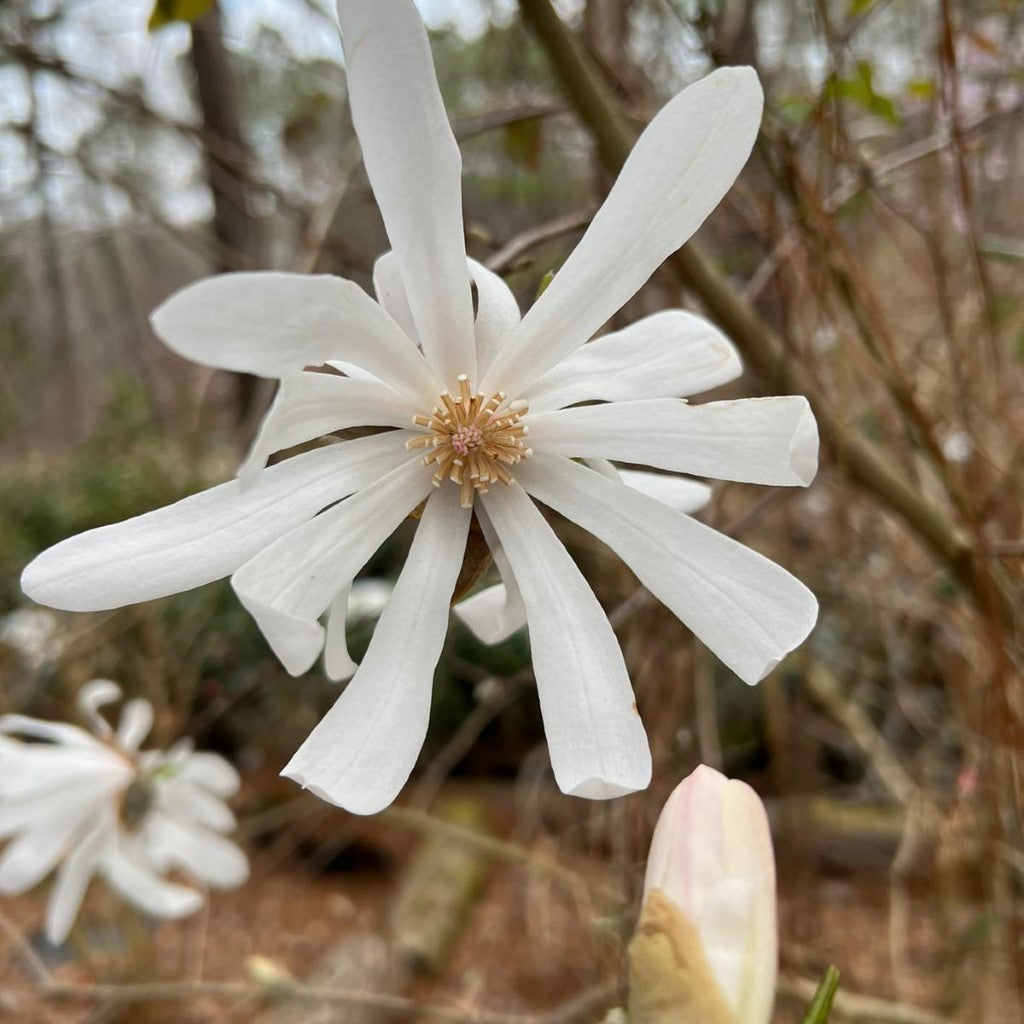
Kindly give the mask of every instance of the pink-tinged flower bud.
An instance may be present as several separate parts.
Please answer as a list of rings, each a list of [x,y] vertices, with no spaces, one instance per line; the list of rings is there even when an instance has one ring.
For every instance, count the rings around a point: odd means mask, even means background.
[[[768,1024],[773,1006],[777,973],[777,942],[775,864],[768,821],[763,804],[752,788],[701,765],[673,791],[658,820],[650,849],[641,919],[630,947],[630,1005],[632,1024]]]

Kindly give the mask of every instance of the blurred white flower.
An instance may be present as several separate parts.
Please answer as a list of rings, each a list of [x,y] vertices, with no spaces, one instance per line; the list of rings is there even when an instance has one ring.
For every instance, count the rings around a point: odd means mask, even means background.
[[[766,812],[757,794],[746,784],[729,779],[708,766],[700,766],[672,792],[656,825],[648,860],[641,921],[630,947],[631,1019],[637,1024],[769,1024],[774,1001],[778,959],[774,854]]]
[[[239,479],[140,517],[67,540],[39,556],[23,573],[24,591],[40,602],[75,611],[112,608],[185,590],[232,573],[233,587],[289,673],[301,674],[324,652],[326,672],[335,679],[355,670],[343,643],[350,581],[405,517],[424,505],[412,548],[362,664],[334,706],[284,772],[326,799],[359,813],[374,813],[393,801],[415,765],[427,728],[433,677],[474,512],[495,558],[505,587],[464,615],[488,638],[500,639],[526,619],[554,776],[564,792],[601,799],[644,788],[650,780],[650,754],[621,651],[601,606],[533,499],[570,518],[615,550],[644,584],[747,683],[756,683],[809,634],[818,613],[814,596],[782,568],[680,512],[676,489],[701,485],[646,480],[576,461],[612,459],[665,471],[779,486],[808,485],[817,468],[816,422],[802,396],[714,402],[695,407],[679,400],[735,379],[742,369],[734,348],[713,325],[690,313],[668,310],[585,344],[695,231],[719,202],[746,161],[761,123],[762,91],[752,68],[721,68],[670,100],[645,130],[584,237],[524,318],[504,281],[465,255],[460,155],[442,103],[425,30],[412,0],[342,0],[338,5],[351,108],[366,167],[393,249],[374,266],[375,302],[354,283],[334,277],[268,273],[231,273],[197,282],[173,296],[152,315],[153,330],[176,352],[205,365],[280,379],[280,388]],[[264,469],[268,454],[356,425],[395,429],[322,447]]]
[[[0,644],[16,652],[29,670],[36,672],[59,657],[62,645],[58,635],[58,617],[48,610],[36,608],[19,608],[0,618]]]
[[[17,895],[35,886],[55,869],[57,873],[48,904],[45,933],[55,945],[66,940],[93,875],[101,874],[120,895],[153,916],[175,918],[191,914],[203,904],[202,892],[167,881],[162,875],[179,868],[200,883],[223,889],[241,885],[249,875],[246,855],[223,835],[235,829],[235,818],[224,801],[238,790],[239,779],[233,767],[216,753],[194,752],[186,741],[166,751],[139,750],[152,725],[153,707],[142,698],[126,701],[115,732],[98,709],[121,698],[120,687],[107,680],[94,680],[81,690],[78,704],[91,723],[93,734],[76,726],[15,715],[0,716],[0,839],[9,840],[0,860],[0,894]]]

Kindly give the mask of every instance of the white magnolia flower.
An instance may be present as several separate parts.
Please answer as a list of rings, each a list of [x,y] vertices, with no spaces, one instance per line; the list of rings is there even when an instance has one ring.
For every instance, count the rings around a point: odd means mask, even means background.
[[[9,840],[0,860],[0,894],[17,895],[35,886],[56,868],[57,874],[47,907],[46,934],[53,944],[66,940],[92,876],[101,874],[121,896],[155,917],[177,918],[191,914],[203,904],[203,893],[163,878],[170,870],[181,869],[198,882],[220,888],[238,887],[249,876],[246,855],[224,835],[235,828],[235,819],[224,801],[238,790],[238,773],[217,754],[193,751],[188,743],[179,743],[169,751],[139,750],[152,725],[153,709],[145,699],[127,701],[115,732],[99,713],[99,708],[121,697],[120,687],[107,680],[95,680],[82,689],[78,703],[92,724],[94,735],[76,726],[15,715],[0,716],[0,839]],[[22,742],[17,736],[46,742]]]
[[[644,1024],[769,1024],[775,995],[778,953],[774,854],[767,815],[758,795],[745,783],[729,779],[708,766],[700,766],[673,791],[661,813],[653,835],[645,881],[643,915],[630,949],[632,1020]]]
[[[781,568],[677,510],[687,483],[617,475],[607,458],[672,472],[774,485],[806,485],[816,472],[817,430],[805,398],[789,397],[690,405],[680,400],[738,377],[741,361],[715,327],[685,311],[665,311],[585,345],[713,210],[747,159],[759,126],[763,94],[751,68],[724,68],[691,86],[664,107],[640,138],[603,206],[571,256],[524,318],[505,283],[464,254],[459,151],[441,101],[424,28],[411,0],[344,0],[338,5],[354,124],[393,249],[374,266],[376,303],[354,283],[334,277],[268,273],[224,274],[180,290],[153,314],[153,329],[172,350],[205,365],[280,379],[280,388],[240,478],[148,514],[67,540],[39,556],[24,572],[23,588],[38,601],[70,610],[99,610],[164,596],[231,574],[234,588],[289,673],[302,674],[324,650],[329,675],[349,671],[344,619],[349,582],[404,518],[424,505],[411,552],[360,667],[336,704],[285,769],[285,774],[352,812],[373,813],[392,801],[410,774],[426,732],[432,685],[473,512],[503,574],[486,633],[497,639],[526,617],[554,775],[563,792],[600,799],[641,789],[650,781],[650,754],[620,649],[600,605],[532,498],[574,520],[613,548],[647,586],[744,680],[755,683],[808,635],[818,610],[812,593]],[[266,469],[266,455],[333,431],[368,425],[394,429],[312,450]]]

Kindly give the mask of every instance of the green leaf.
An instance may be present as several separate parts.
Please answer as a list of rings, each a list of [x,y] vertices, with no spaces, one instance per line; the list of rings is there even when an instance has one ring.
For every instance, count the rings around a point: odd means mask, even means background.
[[[554,271],[549,269],[542,277],[538,286],[536,298],[540,297],[550,284],[554,277]]]
[[[512,160],[534,173],[539,169],[543,143],[542,122],[540,118],[529,118],[512,122],[505,126],[504,133],[505,149]]]
[[[802,1024],[827,1024],[834,997],[838,987],[841,975],[837,967],[830,965],[827,969],[819,984],[814,997]]]
[[[878,92],[873,85],[873,68],[869,61],[858,61],[853,75],[845,78],[836,78],[829,82],[825,91],[833,97],[850,101],[860,106],[867,111],[891,124],[896,125],[900,120],[900,115],[892,99]]]
[[[192,23],[199,19],[213,7],[215,0],[156,0],[148,24],[148,30],[152,32],[166,25],[176,22]]]
[[[853,17],[868,12],[877,2],[877,0],[850,0],[847,12],[847,17]]]
[[[906,87],[906,91],[909,96],[916,99],[929,99],[935,94],[936,88],[934,80],[926,78],[920,78],[909,81]]]

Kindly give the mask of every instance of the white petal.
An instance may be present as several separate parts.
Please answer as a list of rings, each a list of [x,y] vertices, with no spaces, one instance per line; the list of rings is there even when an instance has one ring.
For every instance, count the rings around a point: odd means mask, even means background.
[[[95,733],[104,738],[112,734],[111,726],[99,712],[100,708],[120,700],[122,696],[122,691],[119,685],[108,679],[95,679],[84,685],[80,690],[77,697],[77,707],[90,722]]]
[[[609,479],[626,485],[687,514],[695,513],[705,507],[714,495],[712,489],[707,485],[685,477],[641,470],[619,469],[606,459],[584,459],[585,464]]]
[[[532,382],[584,343],[639,290],[658,266],[689,239],[726,193],[746,161],[760,125],[763,98],[757,75],[750,67],[721,68],[681,92],[656,115],[635,145],[609,195],[572,254],[522,321],[521,327],[493,362],[482,390],[502,389],[517,396]]]
[[[180,768],[178,777],[200,786],[221,797],[231,797],[239,790],[240,779],[237,771],[229,762],[219,755],[209,752],[200,751],[189,754]]]
[[[400,271],[423,352],[450,388],[462,372],[476,380],[471,297],[464,245],[461,188],[461,159],[438,89],[425,27],[410,0],[339,0],[338,9],[353,122],[361,145],[364,162]]]
[[[349,361],[370,372],[417,402],[431,401],[438,390],[423,356],[384,311],[355,283],[327,275],[306,275],[272,272],[228,273],[203,279],[176,292],[150,316],[153,330],[167,346],[182,356],[200,364],[272,378],[287,376],[334,359]]]
[[[101,867],[105,876],[113,888],[129,901],[150,915],[161,918],[179,918],[187,916],[198,910],[203,904],[203,896],[197,891],[165,881],[152,868],[137,851],[115,848],[102,859]]]
[[[92,750],[104,748],[96,739],[84,730],[74,725],[37,719],[17,714],[0,715],[0,734],[14,734],[43,740],[70,747],[83,747]]]
[[[44,878],[66,854],[89,817],[101,809],[104,800],[94,796],[88,803],[77,806],[68,801],[62,814],[40,818],[36,825],[13,839],[7,846],[0,860],[0,894],[17,895],[31,888]]]
[[[378,302],[411,340],[418,342],[418,336],[402,278],[399,262],[394,252],[389,251],[378,258],[375,262],[372,274],[374,290]]]
[[[449,602],[461,568],[471,513],[460,507],[458,487],[444,485],[429,498],[405,565],[375,631],[364,660],[341,696],[281,773],[323,798],[356,814],[374,814],[390,804],[406,782],[418,757],[427,729],[434,671],[447,631]]]
[[[230,574],[253,555],[328,504],[353,492],[405,460],[404,431],[347,441],[303,454],[266,469],[249,487],[235,480],[124,522],[91,530],[62,542],[42,553],[23,571],[22,590],[39,603],[74,611],[104,610],[161,597],[196,587]]]
[[[649,316],[620,331],[606,335],[582,346],[528,388],[523,396],[533,411],[550,410],[590,400],[620,401],[660,397],[683,397],[697,394],[736,379],[742,373],[742,365],[733,345],[716,327],[700,317],[680,310],[670,310]]]
[[[128,783],[134,771],[125,759],[112,750],[101,745],[68,747],[45,744],[28,744],[0,739],[0,799],[3,807],[9,806],[8,801],[24,798],[40,799],[44,794],[84,790],[111,792]]]
[[[597,457],[643,464],[663,469],[719,479],[785,486],[808,486],[817,471],[818,439],[816,423],[805,397],[786,397],[745,399],[692,406],[674,399],[656,399],[579,407],[529,416],[530,442],[534,450],[574,457]]]
[[[635,704],[621,650],[599,603],[567,552],[521,486],[496,487],[483,497],[485,507],[519,584],[527,612],[534,669],[554,775],[563,793],[602,800],[642,789],[650,782],[651,761],[647,738]]]
[[[638,470],[624,469],[620,471],[622,483],[681,512],[692,514],[702,509],[710,502],[713,492],[709,486],[700,482],[683,477],[662,473],[657,473]]]
[[[157,866],[180,867],[201,881],[218,888],[234,888],[244,883],[249,875],[248,861],[241,849],[225,837],[188,822],[174,818],[162,812],[154,811],[146,818],[145,829],[147,846]]]
[[[358,667],[349,654],[346,629],[349,599],[351,592],[351,586],[345,586],[334,599],[329,609],[324,648],[324,672],[331,681],[338,682],[352,678]]]
[[[785,570],[728,537],[628,487],[620,486],[566,459],[538,453],[530,462],[521,464],[517,477],[531,494],[602,540],[621,557],[646,587],[675,614],[732,670],[749,684],[755,684],[806,638],[816,621],[818,605],[812,593]]]
[[[457,616],[484,644],[499,644],[527,624],[526,609],[513,572],[485,510],[481,505],[477,510],[478,519],[503,582],[483,589],[455,605],[453,610]]]
[[[263,420],[256,438],[239,473],[250,483],[271,454],[336,431],[355,426],[383,426],[408,427],[415,410],[408,400],[383,383],[318,372],[305,372],[283,378],[274,400]]]
[[[407,452],[405,463],[342,502],[284,536],[251,559],[234,574],[231,581],[237,595],[253,617],[287,671],[297,676],[309,669],[323,648],[324,631],[317,619],[406,516],[432,489],[431,475],[418,458],[410,459]]]
[[[179,776],[165,781],[157,790],[156,806],[172,817],[192,822],[217,832],[227,833],[233,830],[237,824],[234,814],[224,802],[204,787],[185,780]]]
[[[117,730],[117,737],[122,747],[129,751],[137,751],[152,729],[154,714],[152,704],[147,700],[138,698],[129,701],[124,705]]]
[[[99,819],[85,835],[61,866],[48,902],[45,929],[48,940],[54,945],[61,945],[66,939],[76,918],[87,888],[97,868],[101,856],[111,841],[116,827],[112,813]]]
[[[480,375],[484,374],[499,350],[512,336],[519,324],[521,319],[518,303],[514,295],[502,278],[471,258],[468,263],[477,291],[477,309],[475,321],[475,333],[478,369]]]

